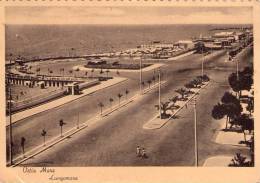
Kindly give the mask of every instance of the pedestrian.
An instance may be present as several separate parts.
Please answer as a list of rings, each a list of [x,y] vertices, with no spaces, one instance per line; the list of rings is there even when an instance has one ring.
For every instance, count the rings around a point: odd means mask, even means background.
[[[146,153],[145,148],[143,148],[141,153],[141,157],[144,158],[148,157],[147,156]]]
[[[137,145],[136,152],[137,157],[140,157],[141,155],[141,148],[138,146]]]

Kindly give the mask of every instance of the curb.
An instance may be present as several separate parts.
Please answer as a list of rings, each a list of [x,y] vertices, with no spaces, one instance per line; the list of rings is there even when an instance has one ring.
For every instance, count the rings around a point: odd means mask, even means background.
[[[190,100],[191,100],[197,95],[199,91],[203,89],[209,85],[210,81],[207,83],[202,87],[194,94],[179,108],[167,119],[166,120],[161,126],[154,128],[147,127],[147,124],[159,116],[157,115],[150,120],[146,123],[143,125],[143,129],[150,130],[160,129],[162,127],[178,113],[186,104],[190,102]]]

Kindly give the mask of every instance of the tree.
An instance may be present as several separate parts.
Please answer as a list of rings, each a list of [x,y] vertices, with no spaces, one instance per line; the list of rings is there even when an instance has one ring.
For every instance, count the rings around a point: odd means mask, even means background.
[[[241,113],[242,112],[242,108],[238,99],[230,93],[226,91],[221,100],[222,102],[222,104],[219,103],[213,107],[212,113],[212,117],[215,119],[222,119],[225,115],[226,117],[226,128],[225,128],[227,131],[228,122],[231,122],[231,124],[230,128],[233,128],[232,127],[235,123],[234,119],[238,117]],[[232,119],[233,121],[230,120]]]
[[[125,91],[126,101],[127,99],[127,95],[129,94],[129,90],[127,88]]]
[[[173,108],[178,108],[181,106],[175,105],[179,98],[180,97],[176,96],[168,100],[172,103],[171,106]]]
[[[106,71],[106,72],[108,78],[108,73],[110,72],[108,68]]]
[[[186,83],[184,86],[188,89],[190,90],[190,89],[195,87],[192,82],[188,82],[190,83]]]
[[[91,71],[91,77],[93,77],[93,74],[95,70],[94,67]]]
[[[228,165],[231,167],[248,167],[250,166],[250,162],[248,161],[246,161],[246,157],[242,156],[240,153],[236,153],[236,154],[233,159],[232,159],[230,164]]]
[[[248,111],[249,111],[251,117],[253,110],[254,112],[254,101],[253,100],[255,99],[250,98],[248,101],[248,103],[246,109]]]
[[[226,115],[224,105],[219,103],[213,107],[212,112],[211,114],[214,119],[219,120],[221,119]],[[226,128],[227,130],[228,119],[226,121]]]
[[[246,131],[249,131],[250,134],[254,129],[254,120],[251,118],[246,114],[244,114],[240,115],[237,119],[238,123],[239,124],[241,125],[241,129],[244,134],[244,138],[246,144],[247,142],[246,135]]]
[[[63,128],[63,124],[64,126],[65,124],[63,120],[62,118],[59,122],[60,129],[61,135],[61,137],[63,137],[62,132]]]
[[[143,82],[142,80],[141,84],[144,89],[145,84],[144,80]]]
[[[37,68],[36,71],[38,75],[40,72],[40,68]]]
[[[233,94],[229,92],[225,92],[222,98],[221,97],[221,102],[226,104],[229,103],[233,103],[237,105],[241,104],[240,103],[240,102]]]
[[[152,82],[153,81],[149,80],[147,81],[148,85],[148,86],[150,90],[150,86]]]
[[[41,133],[41,135],[43,138],[43,143],[45,147],[45,137],[47,134],[46,130],[44,128]]]
[[[250,71],[250,69],[245,68],[242,72],[238,72],[238,76],[237,78],[237,74],[235,73],[230,74],[228,79],[229,83],[229,84],[233,90],[239,94],[239,99],[241,96],[241,91],[244,90],[250,90],[253,83],[253,80],[252,71]]]
[[[101,67],[100,74],[103,74],[104,73],[102,68]]]
[[[99,102],[98,105],[100,108],[100,110],[101,114],[100,112],[101,116],[102,116],[102,110],[104,106],[105,105],[101,102]]]
[[[119,107],[120,105],[120,100],[123,95],[119,93],[117,96],[119,100]]]
[[[186,93],[186,90],[184,88],[180,88],[180,89],[175,90],[175,92],[181,95],[181,98],[183,101]]]
[[[211,79],[205,74],[202,76],[197,76],[197,79],[201,80],[203,82],[207,82]]]
[[[200,87],[201,83],[202,85],[202,80],[200,79],[195,79],[191,81],[191,84],[195,87],[197,88]]]
[[[25,146],[26,138],[25,137],[21,137],[21,144],[23,156],[25,156]]]
[[[112,104],[114,100],[115,99],[111,98],[109,100],[110,104],[110,108],[112,108]]]
[[[88,71],[86,71],[85,74],[86,78],[88,74]]]
[[[161,115],[162,119],[167,118],[169,116],[166,112],[168,111],[166,110],[172,110],[172,107],[168,104],[171,102],[168,101],[166,102],[161,102],[160,107],[158,104],[154,106],[158,109],[157,110],[161,109]]]

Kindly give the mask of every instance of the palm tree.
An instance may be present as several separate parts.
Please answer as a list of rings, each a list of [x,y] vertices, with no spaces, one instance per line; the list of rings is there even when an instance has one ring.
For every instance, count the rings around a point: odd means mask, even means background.
[[[75,71],[78,73],[80,70],[78,66],[77,69]],[[74,76],[75,78],[76,76],[76,72]],[[77,74],[77,76],[78,76],[78,75]]]
[[[158,109],[157,110],[161,109],[161,115],[162,119],[166,117],[168,117],[167,112],[166,114],[167,110],[172,110],[172,107],[170,106],[169,105],[170,102],[168,101],[166,102],[161,102],[160,107],[158,104],[154,106]]]
[[[36,71],[39,76],[40,70],[40,68],[37,68]]]
[[[63,137],[62,133],[63,125],[65,124],[63,120],[64,119],[60,119],[59,124],[60,127],[61,137]]]
[[[141,83],[143,89],[144,89],[145,83],[143,80]]]
[[[112,104],[114,100],[115,99],[111,98],[109,100],[110,104],[110,108],[112,108]]]
[[[104,73],[102,68],[101,67],[100,74],[103,74]]]
[[[98,105],[100,108],[100,113],[101,111],[100,115],[102,116],[102,110],[104,106],[105,105],[101,102],[99,102]]]
[[[250,166],[250,162],[248,161],[246,161],[246,157],[242,156],[240,153],[236,153],[236,154],[233,159],[232,159],[230,164],[227,166],[232,167],[248,167]]]
[[[91,77],[93,77],[93,74],[95,70],[94,67],[91,71]]]
[[[168,100],[173,103],[172,104],[172,106],[171,104],[172,108],[179,108],[179,106],[177,105],[175,105],[179,98],[180,97],[176,96]]]
[[[181,95],[181,99],[184,100],[184,97],[187,92],[184,88],[181,88],[174,91]]]
[[[43,143],[45,147],[45,137],[47,134],[46,130],[44,128],[41,133],[41,134],[43,137]]]
[[[123,95],[119,93],[117,96],[119,100],[119,107],[120,105],[120,100]]]
[[[150,90],[150,86],[152,82],[153,81],[149,80],[147,82]]]
[[[50,75],[54,72],[51,70],[49,70]]]
[[[107,77],[108,79],[108,73],[110,72],[108,68],[106,71]]]
[[[126,89],[125,91],[126,101],[127,99],[127,95],[129,94],[129,90]]]

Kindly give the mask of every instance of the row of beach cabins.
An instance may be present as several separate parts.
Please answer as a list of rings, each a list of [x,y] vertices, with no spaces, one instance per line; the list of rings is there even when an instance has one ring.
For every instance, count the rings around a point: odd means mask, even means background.
[[[130,57],[134,58],[137,57],[141,57],[155,59],[165,59],[183,54],[187,52],[195,50],[199,52],[204,51],[213,50],[230,49],[228,50],[237,49],[239,47],[248,45],[253,42],[253,35],[252,28],[248,28],[248,29],[227,31],[219,32],[214,33],[212,36],[200,36],[199,38],[195,38],[187,40],[180,40],[174,43],[163,43],[159,41],[154,41],[148,44],[144,44],[140,45],[135,48],[133,48],[121,51],[104,53],[92,54],[77,56],[64,57],[64,56],[52,58],[53,57],[47,58],[39,58],[36,60],[27,60],[23,58],[17,58],[15,63],[22,63],[30,61],[48,60],[76,58],[84,58],[88,60],[101,58],[108,57],[112,58],[125,57]]]

